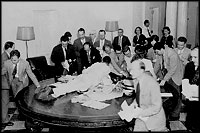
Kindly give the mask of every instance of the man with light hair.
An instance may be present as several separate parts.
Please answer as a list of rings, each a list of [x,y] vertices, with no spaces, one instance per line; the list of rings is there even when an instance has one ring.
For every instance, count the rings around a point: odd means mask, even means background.
[[[145,72],[145,64],[140,60],[136,60],[131,63],[131,66],[129,70],[129,71],[133,79],[137,80],[136,89],[136,97],[133,102],[129,107],[132,108],[129,118],[136,118],[134,127],[134,131],[166,131],[166,119],[164,110],[162,106],[162,102],[160,90],[160,87],[156,80],[151,76],[146,73]]]
[[[93,45],[97,40],[98,36],[97,38],[97,34],[96,30],[91,30],[89,34],[89,36],[92,40]]]

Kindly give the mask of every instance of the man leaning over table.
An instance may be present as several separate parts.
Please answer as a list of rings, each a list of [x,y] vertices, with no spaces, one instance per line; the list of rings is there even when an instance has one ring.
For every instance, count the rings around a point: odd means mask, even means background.
[[[66,83],[61,84],[57,86],[58,87],[52,89],[50,86],[45,92],[40,95],[38,99],[40,99],[43,101],[50,101],[54,100],[60,96],[65,94],[68,93],[76,91],[81,92],[87,91],[88,89],[94,87],[99,84],[107,85],[111,85],[112,83],[112,81],[109,75],[109,74],[111,71],[109,65],[111,61],[110,57],[109,56],[105,56],[103,59],[103,62],[98,62],[93,64],[89,67],[88,68],[83,70],[82,74],[79,75],[72,80],[70,80]]]
[[[136,118],[134,127],[134,131],[165,131],[167,130],[166,125],[166,119],[164,110],[162,106],[162,102],[160,90],[160,86],[159,85],[153,77],[145,73],[145,67],[144,63],[140,60],[136,60],[131,63],[130,73],[134,79],[138,81],[136,89],[136,97],[131,105],[129,106],[127,110],[122,110],[124,116],[125,114],[125,118],[127,121],[131,121],[131,119]]]

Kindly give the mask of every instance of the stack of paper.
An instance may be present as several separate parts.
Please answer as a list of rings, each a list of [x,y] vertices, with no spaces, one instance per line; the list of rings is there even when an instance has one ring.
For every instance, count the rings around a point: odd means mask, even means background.
[[[198,93],[199,89],[197,85],[193,85],[189,84],[189,80],[187,79],[183,79],[182,82],[182,94],[187,98],[192,101],[198,101],[198,99],[199,95],[198,97],[199,91]]]
[[[90,98],[86,95],[82,94],[83,95],[74,96],[71,100],[72,103],[83,103],[88,101],[92,99]]]
[[[134,118],[137,118],[140,112],[141,112],[141,108],[137,107],[135,107],[132,105],[129,106],[126,101],[126,100],[122,103],[121,108],[123,109],[119,112],[118,113],[118,114],[122,120],[125,120],[129,122]]]
[[[85,102],[82,104],[81,105],[92,108],[96,109],[100,109],[98,110],[105,108],[111,104],[107,104],[102,102],[91,100],[86,102]]]

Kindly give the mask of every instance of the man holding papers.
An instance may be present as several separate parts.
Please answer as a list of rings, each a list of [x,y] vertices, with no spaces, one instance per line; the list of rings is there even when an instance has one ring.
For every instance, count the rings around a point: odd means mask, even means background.
[[[162,102],[160,90],[160,86],[159,85],[153,77],[145,73],[145,67],[144,63],[140,60],[136,60],[131,63],[130,73],[132,76],[132,78],[136,78],[138,82],[136,86],[136,97],[133,102],[130,106],[126,105],[126,103],[123,103],[122,106],[123,111],[120,111],[119,114],[122,119],[127,119],[125,120],[130,121],[134,118],[136,118],[134,127],[134,131],[166,131],[166,119],[164,111],[162,106]]]
[[[199,54],[198,56],[199,51],[199,47],[195,47],[191,52],[191,57],[192,61],[188,63],[187,64],[185,68],[184,78],[182,81],[182,90],[183,88],[182,94],[187,98],[186,102],[187,114],[186,119],[186,123],[185,123],[188,130],[190,130],[193,132],[198,132],[200,131],[199,124],[200,126],[199,115],[199,111],[200,113],[199,106]]]

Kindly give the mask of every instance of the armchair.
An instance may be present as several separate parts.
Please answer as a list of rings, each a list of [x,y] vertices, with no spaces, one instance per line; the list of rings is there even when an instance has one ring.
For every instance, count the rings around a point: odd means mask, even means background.
[[[40,81],[51,78],[56,78],[55,74],[56,76],[55,66],[51,66],[47,64],[47,61],[45,56],[39,56],[37,57],[33,57],[25,59],[29,62],[29,63],[33,72],[38,80],[39,81]]]

